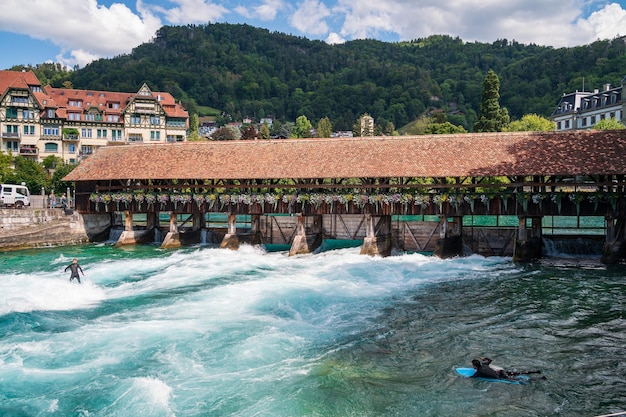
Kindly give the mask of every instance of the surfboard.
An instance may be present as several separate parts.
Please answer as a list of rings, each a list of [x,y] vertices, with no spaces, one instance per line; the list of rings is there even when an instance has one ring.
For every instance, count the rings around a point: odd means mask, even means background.
[[[491,382],[499,382],[511,384],[526,384],[530,381],[530,377],[526,375],[519,375],[513,377],[510,379],[502,379],[484,378],[480,377],[475,379]],[[475,370],[472,368],[456,368],[456,372],[460,375],[468,378],[475,374]]]

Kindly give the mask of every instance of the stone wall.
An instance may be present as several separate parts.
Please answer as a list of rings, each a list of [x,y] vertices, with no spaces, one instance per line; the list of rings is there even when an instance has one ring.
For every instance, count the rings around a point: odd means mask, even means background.
[[[39,209],[27,208],[25,209],[0,209],[0,251],[14,250],[41,247],[70,245],[85,243],[96,240],[102,240],[102,237],[107,235],[111,222],[109,213],[82,215],[73,211],[65,211],[61,209]]]

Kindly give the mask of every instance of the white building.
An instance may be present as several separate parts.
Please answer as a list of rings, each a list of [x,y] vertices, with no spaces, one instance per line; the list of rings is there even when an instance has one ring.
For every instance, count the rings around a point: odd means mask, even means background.
[[[33,72],[0,71],[0,151],[22,156],[40,162],[52,154],[67,163],[76,163],[99,147],[111,145],[147,142],[151,143],[180,142],[186,140],[186,133],[189,126],[189,114],[170,93],[152,92],[145,83],[136,93],[126,93],[103,91],[70,89],[42,86]]]
[[[566,93],[563,95],[551,117],[556,122],[556,130],[588,129],[592,127],[601,120],[605,119],[614,118],[622,123],[626,122],[625,111],[626,113],[626,76],[621,80],[621,87],[612,87],[608,84],[604,85],[601,91],[597,90],[590,92],[582,92]]]

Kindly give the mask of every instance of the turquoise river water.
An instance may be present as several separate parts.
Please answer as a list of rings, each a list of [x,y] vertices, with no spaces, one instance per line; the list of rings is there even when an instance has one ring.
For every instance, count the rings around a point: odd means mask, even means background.
[[[296,258],[243,245],[239,252],[203,246],[168,251],[150,245],[125,248],[90,245],[0,253],[0,416],[181,416],[576,416],[593,416],[626,411],[626,266],[603,267],[595,257],[552,257],[535,264],[517,265],[508,258],[471,257],[446,260],[414,253],[378,259],[359,255],[359,248],[344,248]],[[541,370],[547,378],[519,386],[457,377],[454,367],[466,367],[474,357],[487,355],[506,368]],[[70,283],[63,269],[76,256],[86,275],[82,284]]]

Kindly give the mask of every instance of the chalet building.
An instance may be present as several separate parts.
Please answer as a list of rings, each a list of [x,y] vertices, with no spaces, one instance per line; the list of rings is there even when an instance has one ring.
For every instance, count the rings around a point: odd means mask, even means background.
[[[152,92],[145,83],[136,93],[126,93],[103,91],[70,89],[42,86],[33,72],[0,71],[0,150],[33,159],[39,162],[51,155],[57,156],[67,163],[76,163],[100,147],[117,144],[182,142],[186,141],[189,118],[188,111],[168,93]]]
[[[557,130],[590,129],[598,122],[603,119],[614,118],[622,123],[626,122],[626,76],[621,80],[621,86],[617,87],[612,87],[608,84],[604,85],[601,91],[596,89],[594,92],[582,92],[578,91],[571,93],[565,93],[561,98],[554,112],[552,113],[551,118],[555,121]]]

